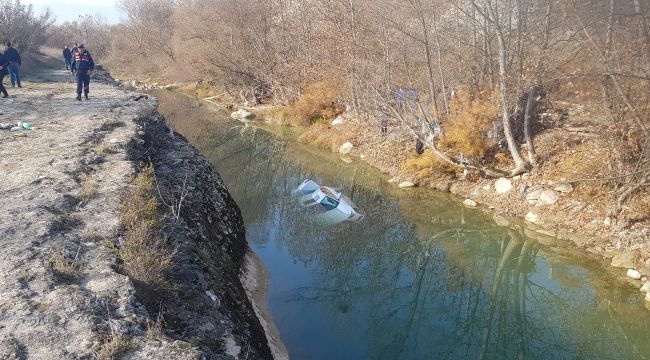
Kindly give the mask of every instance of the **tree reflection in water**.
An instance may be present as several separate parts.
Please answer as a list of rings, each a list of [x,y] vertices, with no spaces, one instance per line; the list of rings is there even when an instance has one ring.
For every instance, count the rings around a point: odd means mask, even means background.
[[[408,359],[458,359],[602,358],[606,359],[643,358],[650,354],[650,318],[636,292],[612,285],[602,273],[580,259],[555,255],[524,235],[518,227],[500,228],[479,212],[465,209],[441,194],[427,191],[405,192],[390,188],[376,172],[364,166],[343,164],[334,155],[324,154],[299,144],[278,142],[267,131],[221,120],[206,133],[176,119],[171,119],[190,134],[183,133],[212,160],[242,209],[249,242],[259,250],[270,246],[286,253],[296,264],[291,267],[292,275],[279,278],[271,266],[271,308],[290,352],[298,358],[325,359],[335,352],[337,358]],[[344,190],[367,215],[360,223],[343,223],[333,227],[319,227],[310,222],[290,194],[306,176]],[[215,120],[202,109],[191,108],[193,118],[201,124]],[[313,329],[316,324],[326,329]]]

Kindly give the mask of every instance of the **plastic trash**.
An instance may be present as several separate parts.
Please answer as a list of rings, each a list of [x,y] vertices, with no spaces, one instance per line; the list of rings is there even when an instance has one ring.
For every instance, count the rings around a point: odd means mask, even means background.
[[[32,128],[32,127],[28,122],[27,124],[26,122],[22,124],[23,128],[27,130],[31,130]]]

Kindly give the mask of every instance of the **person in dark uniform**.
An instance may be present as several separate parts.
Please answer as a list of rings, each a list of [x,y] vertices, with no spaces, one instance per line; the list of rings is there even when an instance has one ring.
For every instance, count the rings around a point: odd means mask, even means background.
[[[95,65],[91,55],[87,49],[86,51],[84,44],[78,44],[78,51],[74,55],[74,60],[72,64],[72,71],[76,73],[77,81],[77,100],[81,102],[81,94],[84,93],[86,100],[88,100],[90,76],[89,72],[93,71]]]
[[[7,58],[3,55],[5,54],[0,53],[0,93],[2,93],[2,98],[6,98],[8,97],[8,93],[6,89],[3,84],[4,76],[7,75],[8,71],[9,62]]]
[[[8,72],[10,76],[12,87],[18,86],[20,89],[21,85],[20,74],[21,58],[17,50],[13,48],[11,42],[7,40],[6,44],[7,48],[4,53],[4,57],[5,56],[9,62]]]
[[[63,50],[63,55],[66,68],[66,70],[70,70],[70,68],[72,65],[72,53],[68,46],[66,45]]]

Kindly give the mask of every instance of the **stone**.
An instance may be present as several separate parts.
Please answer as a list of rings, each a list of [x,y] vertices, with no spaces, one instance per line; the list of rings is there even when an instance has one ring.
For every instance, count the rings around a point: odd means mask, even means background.
[[[640,290],[641,292],[650,293],[650,282],[646,282],[641,288]]]
[[[496,181],[495,186],[495,187],[497,194],[504,194],[512,190],[513,186],[511,181],[505,178],[501,178]]]
[[[351,153],[354,146],[352,143],[348,142],[346,142],[339,148],[339,152],[342,154],[347,154]]]
[[[604,221],[603,222],[604,225],[607,226],[611,226],[612,222],[612,221],[611,217],[606,217]]]
[[[255,114],[244,109],[239,109],[231,114],[231,118],[233,118],[237,120],[251,120],[255,118],[256,116]]]
[[[492,217],[495,222],[497,226],[504,227],[508,227],[510,224],[510,222],[504,217],[500,215],[496,214]]]
[[[396,177],[389,179],[387,182],[391,184],[397,183],[400,180]]]
[[[558,183],[560,184],[556,184],[553,189],[554,190],[557,192],[565,194],[571,193],[573,191],[573,187],[571,184],[567,183]]]
[[[646,304],[650,304],[650,292],[648,292],[647,294],[646,292],[646,296],[645,298]],[[650,311],[650,307],[646,306],[649,309]]]
[[[627,274],[628,277],[633,279],[636,280],[640,280],[642,276],[640,272],[634,269],[628,269]]]
[[[13,132],[22,130],[22,125],[21,127],[17,126],[13,127],[9,130]]]
[[[470,207],[477,207],[478,205],[476,201],[470,199],[466,199],[463,203],[465,206]]]
[[[622,252],[617,254],[612,258],[611,265],[612,267],[623,268],[634,268],[635,264],[635,258],[636,256],[634,252]]]
[[[331,125],[335,126],[340,125],[344,123],[344,121],[343,117],[339,115],[338,117],[334,119],[331,123]]]
[[[524,192],[525,194],[528,189],[528,185],[526,184],[521,184],[519,187],[519,192],[523,194]]]
[[[539,196],[539,202],[546,205],[554,205],[559,199],[559,195],[556,191],[550,190],[544,190]]]
[[[488,191],[491,189],[491,185],[490,184],[486,184],[488,185],[483,186],[483,190]]]
[[[537,210],[535,209],[531,209],[527,214],[525,218],[525,221],[535,224],[539,225],[543,223],[541,216]]]
[[[138,135],[143,136],[146,134],[144,131],[138,131]]]
[[[397,186],[402,189],[414,188],[416,186],[415,183],[414,183],[410,181],[404,181]]]
[[[532,200],[536,201],[539,200],[539,197],[543,191],[542,189],[537,189],[528,193],[526,197],[527,197],[527,200],[532,201]]]

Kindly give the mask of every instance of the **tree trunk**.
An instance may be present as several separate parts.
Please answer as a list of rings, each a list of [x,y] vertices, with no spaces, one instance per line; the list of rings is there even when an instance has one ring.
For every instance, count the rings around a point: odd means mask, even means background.
[[[526,163],[521,155],[512,131],[510,120],[510,116],[508,100],[507,69],[507,58],[506,45],[499,19],[497,10],[492,8],[488,2],[487,10],[496,32],[499,50],[498,56],[501,94],[502,119],[504,130],[504,134],[512,157],[515,162],[515,168],[511,171],[512,177],[526,172]]]
[[[528,95],[527,104],[525,109],[524,120],[524,131],[525,139],[528,149],[528,159],[530,164],[535,168],[538,166],[536,159],[536,156],[532,139],[531,118],[535,109],[537,92],[537,88],[533,87]]]

